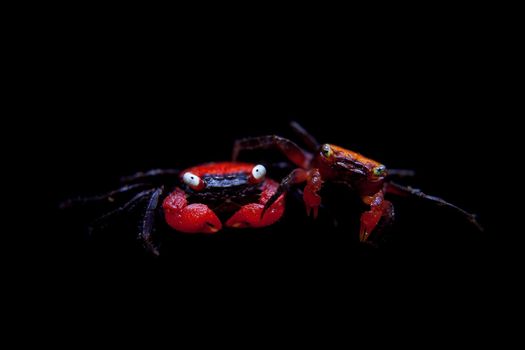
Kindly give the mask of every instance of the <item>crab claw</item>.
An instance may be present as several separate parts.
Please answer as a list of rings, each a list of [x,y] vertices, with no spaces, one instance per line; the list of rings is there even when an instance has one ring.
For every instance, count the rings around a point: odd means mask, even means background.
[[[318,209],[321,203],[321,198],[317,193],[313,192],[307,188],[306,187],[303,193],[303,197],[305,204],[306,212],[307,216],[310,216],[313,212],[313,218],[316,219],[318,215]]]
[[[365,198],[365,202],[370,205],[370,210],[362,213],[360,221],[361,222],[360,231],[359,237],[361,242],[368,242],[371,234],[376,228],[381,219],[384,219],[386,223],[391,222],[394,217],[394,209],[392,203],[387,200],[384,200],[384,195],[382,191],[370,198]]]
[[[285,208],[285,195],[278,192],[279,184],[272,180],[268,179],[263,183],[262,192],[258,203],[253,203],[242,206],[225,224],[227,227],[240,228],[245,228],[249,227],[256,228],[268,226],[273,224],[280,219],[284,212]]]
[[[226,223],[226,227],[241,228],[245,228],[249,227],[256,228],[268,226],[273,224],[280,219],[284,212],[284,201],[282,197],[280,199],[271,205],[269,209],[265,211],[263,216],[264,206],[265,205],[256,203],[249,204],[244,206],[235,213]]]
[[[271,200],[278,191],[279,185],[274,181],[267,179],[264,183],[259,203],[253,203],[242,206],[226,223],[226,227],[241,228],[249,227],[256,228],[268,226],[273,224],[280,219],[284,212],[285,208],[285,195],[283,194],[278,195],[277,198],[272,201]],[[267,207],[269,200],[271,204]]]
[[[185,194],[182,190],[177,189],[164,200],[163,205],[166,221],[168,225],[178,231],[188,233],[215,233],[221,229],[222,225],[219,219],[213,211],[207,206],[203,204],[193,204],[187,205],[187,202]]]
[[[361,215],[361,219],[360,232],[359,237],[361,242],[366,242],[368,239],[371,233],[377,225],[381,217],[382,213],[378,211],[373,211],[369,212],[366,212]]]

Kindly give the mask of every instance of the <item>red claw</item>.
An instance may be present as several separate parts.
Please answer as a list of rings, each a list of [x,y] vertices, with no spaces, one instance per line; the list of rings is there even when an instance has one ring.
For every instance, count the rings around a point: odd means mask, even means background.
[[[321,189],[323,180],[322,182],[321,175],[318,169],[313,169],[308,173],[307,184],[304,190],[303,195],[303,199],[305,203],[306,210],[308,217],[313,210],[313,214],[314,220],[318,215],[318,209],[321,203],[321,198],[319,194],[318,194]]]
[[[264,208],[263,204],[252,203],[244,206],[233,215],[226,223],[226,227],[241,228],[249,227],[256,228],[268,226],[274,224],[282,215],[284,211],[284,207],[282,197],[280,198],[265,212],[262,218],[261,217]]]
[[[382,214],[382,210],[380,209],[378,210],[374,210],[366,212],[361,215],[360,238],[360,242],[366,242],[370,234],[378,224],[381,218]]]
[[[186,195],[181,189],[177,189],[164,200],[163,205],[166,220],[169,225],[177,231],[189,233],[215,233],[221,229],[222,225],[219,219],[213,211],[207,206],[203,204],[193,204],[187,205]]]
[[[318,214],[318,209],[321,203],[321,198],[317,193],[310,191],[309,190],[305,188],[305,190],[303,193],[303,197],[305,204],[307,215],[309,216],[312,212],[313,210],[313,215],[314,219],[317,218]]]
[[[365,242],[368,241],[369,237],[372,232],[376,227],[383,216],[387,220],[391,220],[394,215],[393,207],[390,201],[384,199],[384,195],[382,190],[373,196],[369,197],[367,196],[363,198],[365,203],[370,204],[370,210],[361,214],[361,220],[360,233],[359,237],[361,242]]]
[[[253,203],[245,205],[232,216],[226,223],[226,227],[241,228],[251,227],[256,228],[268,226],[273,224],[280,219],[284,212],[285,204],[284,195],[281,195],[267,210],[261,219],[265,204],[277,190],[278,185],[274,180],[267,179],[264,185],[262,194],[258,203]]]

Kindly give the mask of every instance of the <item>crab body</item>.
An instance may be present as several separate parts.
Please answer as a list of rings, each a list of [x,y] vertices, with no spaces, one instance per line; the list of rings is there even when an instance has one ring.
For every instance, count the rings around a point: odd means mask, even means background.
[[[284,214],[284,195],[282,195],[262,214],[266,203],[277,191],[279,184],[271,179],[265,178],[265,169],[261,165],[233,162],[222,162],[218,163],[208,163],[190,168],[181,172],[181,179],[184,186],[178,187],[165,198],[163,205],[165,219],[169,226],[180,232],[189,233],[217,233],[223,226],[235,228],[262,227],[274,224]]]
[[[428,195],[416,189],[399,185],[391,180],[392,176],[405,176],[414,172],[399,169],[389,170],[382,164],[358,153],[333,144],[319,144],[316,139],[298,124],[292,121],[291,126],[302,139],[309,151],[304,150],[292,141],[276,135],[270,135],[240,139],[235,142],[232,159],[236,160],[240,152],[244,150],[248,150],[275,148],[279,150],[297,167],[282,180],[274,196],[266,203],[268,209],[279,195],[288,191],[293,186],[303,184],[303,198],[307,214],[317,217],[321,201],[320,192],[324,182],[339,183],[354,191],[369,209],[361,214],[359,239],[364,242],[370,242],[370,235],[376,228],[382,219],[386,224],[391,223],[394,217],[394,209],[392,203],[385,199],[385,194],[406,195],[416,196],[453,209],[465,217],[479,229],[482,230],[474,215],[438,197]]]

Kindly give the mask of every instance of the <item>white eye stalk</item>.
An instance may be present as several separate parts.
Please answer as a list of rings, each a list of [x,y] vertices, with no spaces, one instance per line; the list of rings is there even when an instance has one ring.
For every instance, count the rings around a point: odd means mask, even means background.
[[[202,190],[205,186],[204,182],[201,179],[201,178],[194,174],[189,172],[186,172],[183,176],[183,182],[191,188],[191,189],[196,190]]]
[[[263,181],[265,177],[266,173],[266,168],[262,165],[258,164],[260,165],[256,165],[252,170],[250,178],[251,182],[255,183],[259,183]]]

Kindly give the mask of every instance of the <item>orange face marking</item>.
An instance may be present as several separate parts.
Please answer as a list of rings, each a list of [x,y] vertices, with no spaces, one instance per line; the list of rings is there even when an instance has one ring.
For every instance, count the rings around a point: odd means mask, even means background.
[[[370,171],[377,167],[381,166],[381,163],[366,157],[356,152],[348,150],[344,148],[334,145],[329,144],[333,152],[333,158],[336,160],[340,159],[344,159],[348,161],[363,165]]]
[[[380,163],[355,152],[335,145],[327,144],[322,145],[313,162],[313,166],[319,168],[323,177],[334,180],[340,180],[347,177],[352,174],[360,176],[374,182],[383,179],[386,174],[386,168]]]

